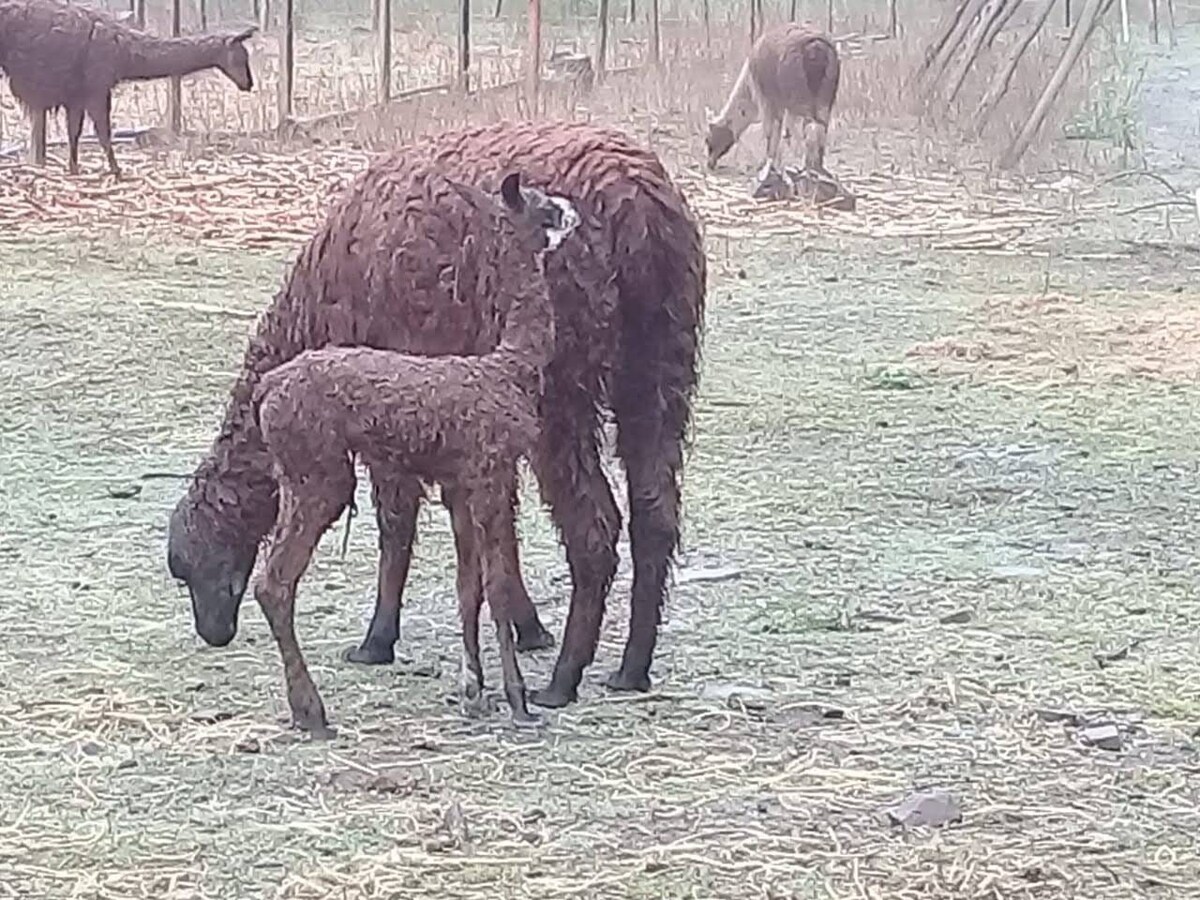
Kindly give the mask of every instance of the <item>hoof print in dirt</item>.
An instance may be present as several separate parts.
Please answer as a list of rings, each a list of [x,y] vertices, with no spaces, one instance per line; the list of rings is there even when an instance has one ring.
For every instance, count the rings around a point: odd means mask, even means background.
[[[898,805],[885,811],[891,825],[909,827],[927,825],[935,827],[962,821],[962,812],[956,800],[947,793],[934,791],[930,792],[914,792]]]

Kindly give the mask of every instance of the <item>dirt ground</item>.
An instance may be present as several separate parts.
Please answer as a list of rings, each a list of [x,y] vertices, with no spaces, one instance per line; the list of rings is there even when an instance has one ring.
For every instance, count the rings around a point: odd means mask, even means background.
[[[606,898],[1186,898],[1200,881],[1200,677],[1196,567],[1200,397],[1200,228],[1193,215],[1119,214],[1155,187],[1115,179],[1073,212],[1047,187],[976,194],[959,210],[929,185],[962,194],[961,182],[930,177],[906,195],[901,177],[841,225],[784,210],[743,229],[732,175],[712,182],[678,170],[706,219],[712,273],[702,386],[685,486],[686,536],[647,696],[610,696],[598,681],[620,659],[630,581],[627,541],[596,664],[586,675],[579,702],[533,733],[515,730],[503,715],[469,722],[453,706],[459,646],[448,521],[437,505],[424,511],[396,666],[366,670],[341,663],[338,651],[360,638],[372,604],[376,541],[370,515],[355,519],[344,558],[341,527],[328,535],[302,589],[297,627],[340,737],[314,744],[288,730],[278,655],[259,611],[248,601],[234,645],[210,650],[194,636],[187,599],[165,571],[166,518],[212,435],[252,320],[275,290],[294,247],[234,248],[167,233],[117,237],[98,227],[64,236],[44,226],[0,239],[0,874],[0,898]],[[1175,110],[1196,91],[1200,54],[1155,55],[1147,85],[1146,140],[1180,187],[1200,181],[1194,137]],[[549,626],[561,635],[570,582],[548,519],[528,494],[522,512],[524,574]],[[962,818],[941,828],[893,826],[886,813],[915,791],[947,792]],[[548,679],[553,651],[522,660],[533,685]],[[858,186],[874,184],[847,149],[840,158]],[[500,676],[491,640],[484,651],[492,687]],[[992,219],[1024,216],[1029,224],[1007,230]],[[934,205],[946,219],[923,232]]]

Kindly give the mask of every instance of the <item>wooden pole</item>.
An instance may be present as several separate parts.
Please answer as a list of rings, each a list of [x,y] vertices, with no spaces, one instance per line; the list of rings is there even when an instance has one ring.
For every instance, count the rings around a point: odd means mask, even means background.
[[[1001,168],[1013,168],[1026,151],[1034,138],[1066,81],[1070,72],[1081,53],[1096,24],[1113,0],[1087,0],[1072,31],[1067,45],[1059,62],[1033,110],[1022,129],[1000,161]]]
[[[496,4],[494,10],[494,18],[498,19],[501,15],[502,11],[502,6],[503,0],[496,0]]]
[[[603,82],[605,74],[609,33],[609,0],[599,0],[599,5],[597,27],[596,74],[597,82]]]
[[[470,93],[471,34],[471,0],[460,0],[460,23],[458,49],[458,82],[461,93]]]
[[[751,46],[755,42],[758,32],[758,21],[757,23],[758,7],[757,0],[749,0],[749,34]]]
[[[1120,0],[1120,13],[1121,23],[1122,43],[1128,44],[1130,39],[1128,0]]]
[[[834,26],[834,0],[827,0],[827,11],[826,31],[832,38]]]
[[[1176,33],[1175,29],[1176,25],[1175,14],[1175,4],[1174,0],[1167,0],[1169,39],[1169,45],[1171,49],[1175,49],[1177,45]]]
[[[1066,0],[1064,10],[1064,28],[1070,28],[1072,24],[1072,13],[1071,0]]]
[[[660,0],[651,0],[650,8],[651,22],[651,44],[652,62],[656,68],[661,64],[661,44],[660,21]]]
[[[390,103],[392,93],[392,0],[379,0],[376,27],[377,41],[378,91],[377,101],[381,106]]]
[[[999,101],[1007,91],[1020,60],[1027,49],[1044,26],[1058,0],[1045,0],[1036,17],[1020,40],[1012,48],[1002,68],[998,70],[977,109],[972,126],[972,133],[978,136]]]
[[[260,0],[259,13],[260,13],[259,24],[259,30],[264,33],[268,31],[272,22],[272,0]]]
[[[528,9],[528,40],[527,63],[528,95],[529,107],[531,114],[535,114],[538,107],[538,102],[541,74],[541,0],[529,0]]]
[[[208,11],[207,0],[198,0],[199,6],[200,28],[201,32],[208,32]]]
[[[1154,44],[1159,44],[1159,13],[1158,0],[1150,0],[1151,14],[1151,36]]]
[[[711,51],[711,17],[710,0],[702,0],[702,12],[705,35],[706,49]]]
[[[798,0],[790,0],[789,9],[789,22],[795,22],[798,10]]]
[[[169,82],[168,106],[170,130],[172,134],[179,135],[182,129],[182,101],[181,80],[180,76],[172,76]],[[171,13],[171,37],[179,37],[181,33],[181,0],[172,0]]]
[[[947,95],[947,103],[952,103],[956,97],[983,44],[990,26],[1002,11],[1004,0],[989,0],[966,40],[963,52],[950,79],[951,86]]]
[[[131,0],[136,27],[140,30],[145,30],[146,26],[146,7],[145,0]]]
[[[294,51],[294,0],[283,0],[283,25],[284,31],[280,47],[279,96],[279,121],[281,125],[292,116],[293,109]]]
[[[935,32],[937,36],[929,45],[921,65],[917,70],[916,77],[920,78],[931,65],[957,26],[959,20],[965,12],[968,0],[959,0],[954,6],[947,9]]]
[[[966,6],[962,10],[946,39],[928,67],[923,71],[927,80],[925,94],[930,94],[935,90],[947,65],[967,34],[972,24],[989,0],[967,0]]]
[[[636,21],[637,13],[636,0],[629,0],[628,13],[627,21],[631,23]]]
[[[995,39],[1011,19],[1017,10],[1021,6],[1022,0],[1007,0],[1006,4],[989,28],[985,40],[986,46],[990,49],[993,44]]]
[[[897,0],[888,0],[888,35],[892,38],[898,37],[898,15]],[[792,15],[791,20],[795,21],[795,14],[796,2],[793,0],[792,5]]]

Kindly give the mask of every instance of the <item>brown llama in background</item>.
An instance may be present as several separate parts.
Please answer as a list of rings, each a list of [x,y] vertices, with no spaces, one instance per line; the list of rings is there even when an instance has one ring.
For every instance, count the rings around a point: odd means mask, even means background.
[[[840,61],[833,40],[809,25],[786,23],[767,30],[756,41],[722,110],[709,124],[706,142],[709,168],[713,167],[734,145],[752,123],[761,119],[764,129],[767,162],[776,167],[781,165],[781,140],[785,127],[790,130],[801,123],[805,169],[823,173],[827,133],[840,80]]]
[[[13,94],[26,110],[31,120],[34,162],[44,164],[46,114],[61,107],[66,111],[70,174],[78,174],[78,147],[85,112],[91,119],[113,175],[119,179],[121,174],[112,146],[111,125],[112,91],[119,82],[179,76],[217,67],[242,91],[252,90],[253,79],[245,42],[254,32],[253,28],[236,33],[159,38],[138,30],[105,12],[59,0],[0,0],[0,68],[7,74]]]
[[[629,634],[621,666],[607,681],[612,690],[647,690],[667,577],[680,538],[680,476],[696,381],[705,294],[706,262],[697,222],[656,156],[617,131],[584,122],[508,122],[448,132],[380,156],[346,190],[300,255],[250,341],[217,436],[170,518],[167,567],[189,588],[197,632],[210,644],[227,645],[236,634],[240,603],[262,539],[276,519],[276,484],[250,407],[254,388],[264,372],[304,351],[332,344],[361,345],[423,355],[482,354],[495,348],[510,299],[482,273],[478,246],[464,240],[453,225],[423,216],[411,173],[430,166],[458,181],[494,186],[504,172],[520,171],[533,187],[571,198],[582,219],[571,241],[545,260],[555,314],[555,354],[547,369],[540,412],[541,438],[530,462],[566,550],[572,581],[571,606],[551,685],[531,698],[541,706],[562,706],[574,700],[584,670],[593,660],[609,588],[616,571],[621,518],[603,467],[598,437],[601,409],[612,408],[618,425],[617,452],[626,473],[633,572]],[[381,552],[376,609],[364,640],[350,658],[361,663],[391,663],[421,496],[409,483],[373,480]],[[516,603],[527,634],[543,630],[522,584]],[[466,521],[450,497],[452,522]]]
[[[528,709],[513,636],[512,584],[520,576],[504,547],[516,542],[515,509],[518,460],[534,452],[538,436],[538,409],[543,372],[554,354],[554,318],[541,253],[557,246],[574,229],[579,217],[568,201],[520,186],[519,174],[509,174],[500,185],[503,208],[487,195],[451,184],[431,171],[413,175],[427,215],[456,219],[466,240],[505,245],[490,259],[492,288],[512,297],[497,349],[483,356],[416,356],[362,347],[333,347],[307,351],[264,374],[253,396],[257,419],[279,489],[279,510],[255,593],[280,648],[294,723],[319,737],[331,735],[321,698],[303,660],[293,628],[296,587],[323,534],[354,501],[356,459],[361,460],[376,482],[403,477],[436,483],[459,499],[467,521],[457,520],[458,590],[463,643],[462,693],[467,707],[481,702],[484,683],[479,641],[479,608],[486,597],[496,625],[505,693],[516,723],[537,723]]]

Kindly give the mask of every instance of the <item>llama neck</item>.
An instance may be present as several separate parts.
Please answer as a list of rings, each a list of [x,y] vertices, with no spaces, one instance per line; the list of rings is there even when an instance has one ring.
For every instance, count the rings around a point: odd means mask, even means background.
[[[740,138],[745,131],[759,116],[759,106],[754,92],[749,59],[742,66],[737,79],[725,104],[718,115],[717,122],[730,128],[735,138]]]
[[[138,34],[124,46],[118,74],[121,80],[146,80],[185,75],[218,66],[225,47],[225,38],[214,35],[204,35],[173,38],[158,38],[150,35]]]
[[[535,278],[532,271],[524,281],[524,288],[515,298],[507,315],[496,353],[524,375],[534,378],[548,365],[554,353],[555,338],[553,309],[546,281],[540,263]]]

